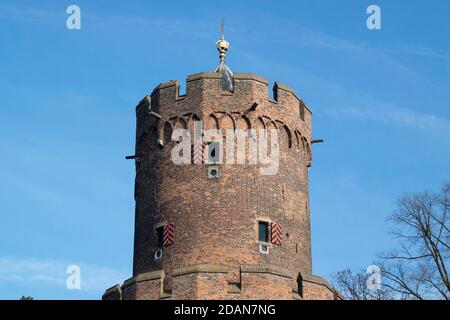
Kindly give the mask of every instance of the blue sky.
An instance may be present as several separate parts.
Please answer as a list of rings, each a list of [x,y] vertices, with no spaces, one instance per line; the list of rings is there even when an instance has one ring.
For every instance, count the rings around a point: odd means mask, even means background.
[[[226,37],[231,43],[227,63],[233,71],[260,74],[272,82],[279,81],[293,87],[313,111],[313,135],[327,142],[313,147],[314,162],[310,174],[314,273],[327,277],[333,272],[346,267],[361,268],[370,264],[377,253],[396,244],[388,237],[389,225],[385,218],[395,207],[395,201],[402,193],[438,188],[443,181],[450,178],[450,26],[448,22],[449,1],[309,1],[181,1],[177,2],[123,1],[3,1],[0,5],[0,226],[0,299],[16,299],[27,294],[39,299],[99,299],[105,288],[131,276],[134,211],[133,189],[135,165],[123,158],[134,151],[135,116],[133,107],[160,82],[178,78],[184,86],[186,75],[214,69],[217,63],[216,45],[221,17],[225,18]],[[68,290],[65,285],[67,267],[71,264],[81,265],[82,290]],[[81,7],[82,30],[66,29],[66,7],[75,3]],[[369,4],[380,5],[382,13],[382,30],[368,30],[366,9]]]

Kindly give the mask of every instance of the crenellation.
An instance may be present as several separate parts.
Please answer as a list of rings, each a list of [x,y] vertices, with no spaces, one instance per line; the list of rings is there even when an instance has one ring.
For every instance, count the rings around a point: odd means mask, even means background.
[[[273,87],[275,101],[268,96],[268,80],[254,74],[236,73],[234,79],[234,92],[223,91],[221,87],[221,76],[217,73],[198,73],[187,77],[186,84],[186,95],[179,96],[179,81],[173,80],[162,83],[154,89],[151,96],[144,98],[138,106],[139,113],[138,117],[143,117],[148,111],[161,119],[158,132],[162,131],[163,125],[167,122],[174,126],[173,119],[178,118],[182,119],[184,114],[192,112],[199,115],[199,119],[207,123],[207,119],[214,113],[231,113],[245,115],[245,121],[254,121],[269,114],[276,121],[288,127],[291,132],[299,131],[309,142],[311,137],[311,113],[304,103],[296,94],[294,90],[276,81]],[[139,129],[146,122],[142,121],[138,125]],[[150,111],[142,106],[151,105]],[[248,127],[255,127],[252,122]],[[160,110],[160,105],[165,106]],[[299,111],[304,106],[303,112]]]

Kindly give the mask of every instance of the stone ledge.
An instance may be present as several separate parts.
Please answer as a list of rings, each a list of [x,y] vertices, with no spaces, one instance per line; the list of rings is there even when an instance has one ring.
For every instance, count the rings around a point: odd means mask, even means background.
[[[234,80],[253,80],[267,85],[268,81],[264,78],[255,74],[249,73],[234,73],[233,76]],[[192,74],[194,75],[189,75],[187,79],[187,82],[193,81],[201,79],[221,79],[222,77],[220,73],[212,72],[201,72],[203,73]]]
[[[118,294],[121,300],[122,296],[122,292],[121,288],[119,284],[117,284],[113,286],[109,288],[108,288],[102,296],[102,299],[104,299],[115,294]]]
[[[179,86],[179,81],[177,80],[169,80],[171,81],[160,83],[154,90],[154,92],[160,89],[163,89],[175,86]]]
[[[172,296],[170,293],[162,293],[160,296],[160,300],[170,299]]]
[[[234,79],[239,80],[254,80],[262,83],[268,85],[268,80],[262,77],[255,74],[249,73],[235,73],[234,75]]]
[[[156,280],[164,278],[164,275],[162,270],[158,270],[156,271],[149,272],[138,274],[137,276],[130,278],[126,280],[125,281],[122,286],[122,290],[129,286],[136,283],[146,281]]]
[[[136,108],[136,112],[139,112],[140,109],[144,107],[145,107],[150,110],[151,102],[151,97],[147,95],[143,98],[141,100],[137,105]]]
[[[241,268],[241,273],[263,273],[276,275],[291,279],[293,278],[292,273],[288,270],[280,267],[267,265],[241,265],[240,270]]]
[[[200,72],[202,73],[198,73],[190,75],[187,78],[187,82],[202,79],[221,79],[222,77],[220,73],[212,72]]]
[[[323,286],[325,287],[336,295],[341,299],[343,300],[344,298],[330,283],[323,278],[319,276],[313,275],[302,275],[303,281]]]
[[[197,265],[194,265],[185,267],[175,268],[173,271],[172,276],[174,277],[188,274],[197,273],[228,273],[228,269],[227,267],[222,265],[208,264],[201,264]]]

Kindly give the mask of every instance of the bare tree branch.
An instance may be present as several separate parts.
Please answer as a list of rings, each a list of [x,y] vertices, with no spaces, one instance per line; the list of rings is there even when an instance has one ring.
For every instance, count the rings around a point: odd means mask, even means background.
[[[384,275],[389,282],[385,285],[396,292],[419,299],[429,298],[434,299],[440,297],[448,300],[450,296],[450,286],[448,274],[448,265],[450,257],[450,230],[448,214],[450,210],[450,183],[445,183],[439,193],[432,193],[426,192],[415,194],[405,195],[398,200],[397,209],[389,218],[397,228],[391,233],[399,242],[400,251],[379,256],[385,263]]]

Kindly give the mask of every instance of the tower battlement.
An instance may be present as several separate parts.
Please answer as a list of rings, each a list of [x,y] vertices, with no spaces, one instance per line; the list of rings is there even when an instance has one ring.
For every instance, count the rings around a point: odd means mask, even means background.
[[[188,76],[186,80],[186,93],[180,96],[180,84],[178,80],[173,80],[159,84],[151,93],[148,97],[152,103],[151,109],[156,112],[164,112],[167,110],[160,110],[160,105],[167,105],[182,106],[187,103],[195,104],[199,98],[206,97],[230,97],[235,99],[242,103],[242,98],[261,103],[265,102],[271,104],[275,107],[284,107],[292,108],[294,113],[298,113],[298,108],[304,108],[306,118],[311,118],[312,112],[292,88],[276,81],[273,87],[273,99],[268,95],[268,81],[264,78],[254,74],[246,73],[234,73],[234,91],[224,91],[221,87],[222,78],[220,74],[215,72],[205,72]],[[141,107],[140,103],[137,108]]]
[[[268,95],[268,80],[255,74],[241,73],[234,74],[234,88],[232,92],[222,90],[221,85],[222,79],[220,73],[199,73],[188,76],[186,83],[186,94],[179,95],[180,86],[178,80],[172,80],[158,85],[149,96],[144,97],[136,107],[138,136],[153,128],[160,140],[164,140],[163,128],[166,123],[170,125],[172,130],[178,125],[186,129],[193,117],[204,122],[204,128],[215,128],[219,129],[228,128],[230,123],[223,125],[222,122],[231,122],[234,128],[250,129],[259,127],[266,128],[269,124],[278,129],[285,127],[287,131],[292,144],[310,149],[312,113],[302,100],[293,89],[276,81],[273,87],[273,99]],[[238,122],[244,122],[248,124],[239,126]]]

